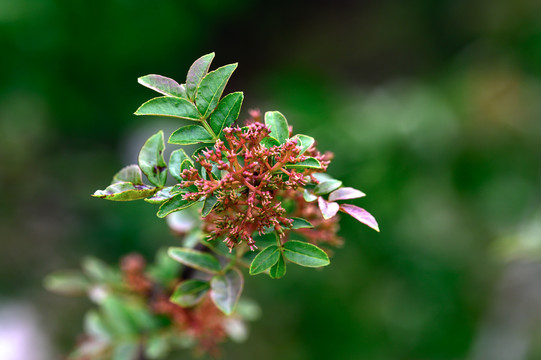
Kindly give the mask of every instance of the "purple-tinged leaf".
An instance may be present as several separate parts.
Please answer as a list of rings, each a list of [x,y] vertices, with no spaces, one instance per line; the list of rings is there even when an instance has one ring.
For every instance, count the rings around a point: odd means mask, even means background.
[[[329,201],[343,200],[359,198],[366,196],[367,195],[359,190],[349,187],[344,187],[336,190],[329,194]]]
[[[341,204],[339,209],[350,215],[359,221],[368,226],[379,232],[379,227],[374,217],[369,213],[365,210],[356,206],[348,204]]]
[[[317,200],[318,196],[315,195],[311,193],[306,189],[305,189],[303,193],[303,197],[306,202],[312,202],[316,200]]]
[[[125,167],[115,174],[113,178],[112,184],[120,182],[129,182],[135,185],[144,185],[142,179],[142,174],[140,169],[138,165],[130,165]]]
[[[325,219],[329,219],[336,215],[339,210],[340,206],[338,203],[333,202],[329,202],[324,199],[321,197],[319,197],[318,200],[319,207],[321,211],[324,218]]]
[[[189,70],[187,75],[186,86],[186,92],[189,99],[194,100],[197,89],[202,79],[204,78],[208,71],[211,63],[215,55],[214,52],[205,55],[196,60],[191,66]]]
[[[171,96],[183,98],[187,97],[185,89],[183,85],[179,85],[175,80],[159,75],[151,74],[138,78],[138,83],[148,88],[167,96]]]

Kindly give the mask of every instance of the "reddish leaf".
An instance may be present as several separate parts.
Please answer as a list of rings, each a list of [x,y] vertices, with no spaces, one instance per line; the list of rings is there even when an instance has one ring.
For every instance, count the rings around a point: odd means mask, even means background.
[[[329,202],[324,199],[321,197],[319,197],[318,200],[319,207],[321,211],[323,216],[325,219],[329,219],[336,215],[336,214],[339,210],[340,207],[338,203],[333,202]]]
[[[366,196],[366,194],[365,194],[359,190],[349,187],[344,187],[336,190],[329,194],[329,201],[343,200],[359,198]]]
[[[339,209],[350,215],[359,221],[368,226],[379,232],[379,227],[374,217],[369,213],[365,210],[356,206],[348,204],[341,204]]]

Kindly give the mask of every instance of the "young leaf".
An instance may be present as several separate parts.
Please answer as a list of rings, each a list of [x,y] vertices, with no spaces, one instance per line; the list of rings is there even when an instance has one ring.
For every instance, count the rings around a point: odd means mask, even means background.
[[[298,139],[298,141],[297,146],[301,147],[301,151],[300,154],[302,154],[315,142],[314,138],[306,135],[300,134],[298,134],[293,137]]]
[[[63,270],[65,271],[57,271],[47,275],[44,281],[44,286],[47,290],[58,294],[72,296],[85,295],[90,286],[89,282],[83,274],[78,271]]]
[[[186,248],[176,247],[170,247],[168,250],[168,255],[175,260],[185,265],[196,269],[202,271],[212,274],[218,273],[221,269],[220,265],[217,259],[210,254],[195,250]]]
[[[270,111],[265,113],[265,124],[269,127],[271,131],[270,135],[276,139],[282,144],[289,138],[289,129],[288,124],[286,119],[280,112],[276,111]]]
[[[171,134],[168,142],[172,144],[185,145],[189,145],[201,143],[210,143],[215,141],[212,135],[203,127],[199,125],[189,125],[180,128]]]
[[[306,202],[312,202],[316,200],[317,200],[318,197],[315,195],[311,193],[306,189],[305,189],[303,193],[303,197]]]
[[[286,263],[281,253],[278,262],[271,267],[269,273],[270,277],[274,279],[278,279],[282,277],[286,274]]]
[[[211,195],[207,197],[204,202],[201,214],[202,217],[204,217],[208,216],[217,203],[218,201],[217,197],[215,195]]]
[[[196,98],[196,102],[197,108],[204,119],[206,119],[212,112],[215,108],[231,75],[237,66],[237,63],[221,67],[207,74],[201,81],[197,89]]]
[[[292,164],[286,164],[285,167],[288,168],[300,169],[309,168],[315,168],[320,170],[321,166],[320,162],[316,159],[312,157],[308,157],[307,159],[301,162],[296,163]]]
[[[190,100],[194,100],[197,89],[201,81],[208,71],[211,63],[215,55],[214,52],[205,55],[196,60],[191,66],[189,70],[187,75],[186,86],[186,92]]]
[[[139,167],[153,185],[160,187],[164,186],[167,176],[167,165],[164,160],[163,155],[164,147],[164,136],[161,130],[159,132],[151,136],[145,143],[141,149],[138,157]]]
[[[325,219],[329,219],[336,215],[336,214],[339,210],[340,205],[334,202],[329,202],[325,200],[321,197],[319,197],[318,200],[318,204],[324,218]]]
[[[284,245],[284,255],[286,259],[299,265],[307,267],[319,267],[328,265],[330,262],[327,254],[323,250],[316,246],[312,244],[304,242],[292,240],[293,241],[287,241]]]
[[[121,279],[118,273],[114,270],[107,264],[101,260],[93,257],[85,257],[82,262],[81,266],[84,272],[89,278],[95,282],[104,283],[115,283]]]
[[[377,222],[373,216],[365,210],[356,206],[348,204],[341,204],[339,209],[350,215],[362,223],[366,225],[379,232],[380,231]]]
[[[125,167],[118,172],[114,175],[112,183],[123,182],[129,182],[135,185],[144,185],[142,179],[142,174],[140,169],[138,165],[130,165]]]
[[[175,80],[159,75],[151,74],[138,78],[138,83],[148,88],[167,96],[171,96],[175,97],[186,98],[186,91],[183,85],[179,85]]]
[[[255,275],[260,273],[266,270],[275,264],[279,260],[280,254],[280,250],[277,245],[271,245],[260,252],[253,260],[250,266],[249,271],[250,275]]]
[[[148,198],[145,198],[144,201],[149,203],[156,204],[160,204],[164,202],[173,196],[172,192],[171,191],[173,187],[167,187],[162,189],[155,193],[152,197]]]
[[[196,305],[204,296],[210,288],[209,282],[194,279],[190,279],[182,282],[177,286],[174,292],[170,298],[170,301],[179,305],[183,307],[188,307]]]
[[[209,124],[215,134],[219,137],[221,132],[225,127],[229,127],[237,120],[243,100],[243,92],[236,92],[227,95],[219,102],[217,107],[212,113],[209,120]]]
[[[189,163],[193,166],[193,162],[188,156],[183,149],[177,149],[171,153],[169,164],[169,172],[178,182],[182,182],[184,180],[180,176],[181,172],[184,170],[183,165],[183,161],[190,161],[184,165],[186,167]]]
[[[292,226],[291,229],[309,228],[313,228],[314,226],[308,221],[302,218],[298,218],[294,217],[290,219],[293,220]]]
[[[342,185],[342,181],[338,180],[330,180],[322,182],[315,187],[314,192],[317,195],[322,195],[327,194],[337,189]]]
[[[365,194],[359,190],[349,187],[344,187],[336,190],[329,194],[329,201],[345,200],[359,198],[366,196],[366,194]]]
[[[161,205],[157,213],[158,217],[162,218],[168,215],[173,212],[183,210],[195,204],[196,202],[183,199],[184,193],[180,193],[172,197]]]
[[[104,190],[97,190],[92,196],[108,200],[117,201],[130,201],[134,200],[143,199],[153,195],[157,190],[157,188],[152,187],[145,185],[134,185],[128,182],[118,182],[109,186]]]
[[[146,102],[139,107],[134,114],[137,115],[146,115],[163,116],[179,118],[194,121],[200,121],[201,116],[194,105],[189,101],[185,99],[174,97],[157,97]]]
[[[211,281],[211,288],[210,295],[213,302],[224,314],[228,315],[232,314],[238,301],[243,288],[244,281],[242,275],[238,269],[233,268],[224,275],[214,276]]]

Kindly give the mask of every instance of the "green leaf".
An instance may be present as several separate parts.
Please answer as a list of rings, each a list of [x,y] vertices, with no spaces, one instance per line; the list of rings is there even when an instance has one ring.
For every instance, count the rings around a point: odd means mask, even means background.
[[[114,344],[113,352],[111,360],[136,360],[138,356],[139,348],[139,344],[133,341],[125,340],[120,340]]]
[[[105,323],[101,314],[94,310],[90,310],[85,314],[84,321],[84,325],[85,333],[95,339],[103,340],[107,341],[107,340],[111,339],[111,332],[109,328]]]
[[[210,145],[205,145],[195,150],[192,155],[192,158],[197,161],[199,160],[199,156],[204,154],[201,153],[204,151],[210,150],[213,147]]]
[[[311,193],[306,189],[305,189],[303,193],[303,197],[306,202],[312,202],[316,200],[317,200],[318,197],[315,195]]]
[[[280,142],[276,139],[274,137],[270,137],[270,136],[262,139],[260,143],[266,148],[270,148],[274,146],[280,146]]]
[[[320,162],[316,159],[312,157],[308,157],[306,160],[293,164],[286,164],[285,167],[288,168],[298,169],[313,168],[319,169],[322,167],[321,166]]]
[[[151,183],[159,187],[164,186],[167,176],[167,165],[164,160],[163,153],[165,147],[164,144],[164,136],[161,130],[159,132],[151,136],[145,143],[141,149],[138,157],[139,167]]]
[[[314,192],[317,195],[324,195],[329,193],[337,189],[342,185],[342,181],[332,179],[334,180],[330,180],[322,182],[315,187]]]
[[[169,257],[167,253],[167,249],[160,248],[156,254],[154,264],[150,268],[148,272],[150,276],[153,280],[166,287],[172,282],[176,282],[180,270],[182,265],[178,262]]]
[[[80,271],[63,270],[54,272],[46,276],[44,280],[44,286],[47,290],[58,294],[72,296],[76,296],[85,295],[90,286],[89,282]]]
[[[174,187],[167,187],[162,189],[155,193],[152,197],[148,198],[145,198],[144,201],[153,204],[161,204],[171,198],[174,194],[170,193],[173,188]]]
[[[297,146],[301,147],[301,151],[300,154],[302,154],[315,142],[314,138],[306,135],[301,134],[297,134],[292,138],[297,138],[298,140]]]
[[[244,281],[242,275],[238,269],[233,268],[223,275],[214,276],[211,281],[211,288],[210,295],[213,302],[224,314],[228,315],[232,314],[239,299],[243,288]]]
[[[183,210],[195,204],[196,202],[183,199],[184,193],[179,194],[172,197],[161,205],[157,213],[158,217],[162,218],[168,215],[173,212]]]
[[[195,106],[188,100],[175,97],[158,97],[150,100],[141,105],[136,111],[134,115],[146,115],[163,116],[179,118],[194,121],[200,121],[201,116]]]
[[[286,273],[286,263],[281,253],[278,262],[271,267],[269,273],[270,277],[274,279],[278,279],[283,277]]]
[[[341,204],[339,209],[350,215],[362,223],[366,225],[379,232],[379,227],[377,222],[371,214],[365,210],[359,207],[353,205],[347,204]]]
[[[221,67],[207,74],[201,81],[197,89],[196,97],[195,101],[200,114],[206,119],[212,112],[215,108],[231,75],[236,68],[238,64],[236,63]]]
[[[183,98],[186,98],[186,91],[183,85],[179,85],[175,80],[159,75],[151,74],[138,78],[138,83],[148,88],[167,96],[171,96]]]
[[[209,120],[209,124],[215,134],[219,137],[221,133],[224,128],[229,127],[236,121],[239,115],[241,106],[243,101],[243,92],[235,92],[228,95],[221,99],[216,108],[212,113]]]
[[[272,245],[262,250],[256,257],[255,257],[250,266],[249,271],[250,275],[255,275],[263,272],[271,267],[276,264],[279,259],[280,255],[280,250],[277,245]]]
[[[319,197],[318,200],[318,204],[321,212],[324,218],[325,219],[329,219],[336,215],[339,210],[339,204],[335,202],[329,202],[327,201],[321,197]]]
[[[319,267],[328,265],[330,262],[327,254],[323,250],[316,246],[312,244],[304,242],[292,240],[293,241],[287,241],[284,245],[284,255],[286,259],[302,266],[309,267]]]
[[[92,196],[108,200],[117,201],[128,201],[142,199],[146,198],[153,195],[157,190],[156,188],[145,185],[134,185],[128,182],[119,182],[113,184],[109,186],[104,190],[97,190]]]
[[[138,165],[130,165],[125,167],[118,172],[114,175],[112,183],[123,182],[128,182],[134,185],[144,185],[142,179],[142,174],[140,169]]]
[[[218,260],[211,255],[203,252],[191,249],[178,247],[170,247],[168,250],[168,255],[175,260],[185,265],[196,269],[202,271],[212,274],[220,272],[221,268]]]
[[[215,141],[212,135],[203,127],[199,125],[189,125],[181,128],[172,133],[170,137],[168,142],[172,144],[185,145],[189,145],[201,143],[211,143]]]
[[[183,307],[190,307],[195,305],[201,301],[207,292],[210,288],[209,282],[192,279],[181,282],[177,287],[174,292],[170,298],[171,302],[175,303]]]
[[[309,228],[313,228],[314,226],[308,221],[302,218],[298,218],[294,217],[290,219],[293,220],[292,226],[291,229]]]
[[[271,131],[270,135],[279,141],[280,144],[283,144],[289,137],[289,129],[288,124],[286,119],[280,112],[276,111],[270,111],[265,113],[265,124],[269,127]]]
[[[189,99],[194,100],[198,86],[203,78],[207,73],[209,69],[211,63],[215,55],[214,52],[205,55],[196,60],[191,66],[188,72],[186,82],[186,92]]]
[[[204,217],[208,216],[217,203],[218,201],[217,197],[215,195],[211,195],[207,197],[204,202],[201,214],[202,217]]]
[[[366,196],[363,192],[354,188],[348,187],[344,187],[336,190],[329,194],[329,201],[344,200],[359,198]]]
[[[82,262],[81,266],[85,274],[95,282],[104,283],[115,283],[121,280],[120,274],[107,264],[101,260],[93,257],[85,257]]]
[[[137,325],[130,311],[127,307],[127,302],[120,297],[108,295],[104,300],[101,305],[106,321],[116,335],[129,335],[136,334],[138,331]]]
[[[169,172],[178,182],[182,182],[183,180],[180,175],[184,169],[189,168],[187,167],[193,166],[193,162],[188,156],[183,149],[177,149],[171,153],[169,164]],[[188,161],[188,162],[184,164],[184,161]]]

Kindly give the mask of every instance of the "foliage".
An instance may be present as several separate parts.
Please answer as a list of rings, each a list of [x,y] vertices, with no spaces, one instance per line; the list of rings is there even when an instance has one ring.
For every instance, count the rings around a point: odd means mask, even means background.
[[[236,124],[244,97],[243,92],[234,92],[222,97],[225,87],[237,64],[230,64],[208,72],[215,53],[200,57],[189,69],[185,85],[159,75],[149,75],[139,78],[140,84],[163,95],[147,101],[136,110],[135,115],[167,116],[193,122],[172,132],[168,142],[175,145],[200,145],[189,157],[184,147],[173,151],[167,163],[164,158],[164,135],[161,130],[151,136],[140,149],[137,164],[127,166],[114,175],[112,183],[103,190],[97,190],[92,196],[114,201],[144,200],[158,206],[157,217],[174,216],[185,209],[196,207],[200,212],[199,224],[183,235],[183,246],[160,252],[156,264],[149,269],[139,255],[130,255],[122,261],[120,270],[113,269],[93,258],[83,264],[84,274],[64,272],[50,275],[45,282],[49,289],[66,294],[88,293],[91,299],[99,305],[100,311],[92,311],[87,315],[86,338],[71,355],[71,359],[112,359],[159,358],[178,345],[216,353],[216,345],[228,335],[227,322],[243,322],[246,318],[240,308],[244,280],[241,268],[247,268],[250,275],[265,273],[274,279],[285,277],[288,264],[317,268],[329,265],[328,247],[342,244],[336,234],[339,210],[379,232],[378,224],[372,215],[362,208],[341,202],[366,196],[359,190],[343,186],[342,182],[325,174],[333,154],[318,152],[314,138],[294,133],[285,116],[276,110],[263,114],[253,109],[244,126]],[[168,172],[175,182],[167,182]]]

